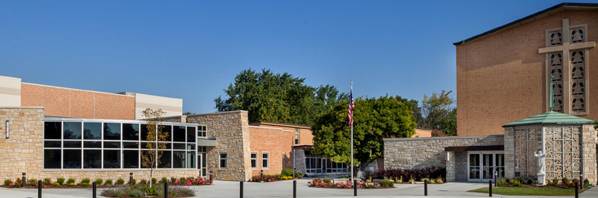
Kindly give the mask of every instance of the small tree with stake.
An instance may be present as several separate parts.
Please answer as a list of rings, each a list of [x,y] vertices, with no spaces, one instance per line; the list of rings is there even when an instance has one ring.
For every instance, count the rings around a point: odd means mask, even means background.
[[[163,150],[166,149],[167,143],[163,143],[168,140],[169,132],[163,132],[163,126],[160,125],[162,121],[162,115],[166,113],[160,109],[156,109],[146,108],[142,113],[143,117],[148,121],[146,126],[147,132],[146,140],[148,141],[145,146],[148,150],[142,152],[142,165],[150,170],[150,175],[149,182],[153,177],[153,171],[160,163],[160,159],[163,154]],[[150,187],[152,185],[150,181]]]

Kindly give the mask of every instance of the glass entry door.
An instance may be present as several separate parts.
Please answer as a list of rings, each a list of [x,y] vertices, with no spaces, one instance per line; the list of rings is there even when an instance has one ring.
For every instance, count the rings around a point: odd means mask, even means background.
[[[468,181],[486,181],[494,179],[494,170],[498,171],[498,177],[504,177],[504,156],[503,151],[478,151],[474,152],[468,152]]]

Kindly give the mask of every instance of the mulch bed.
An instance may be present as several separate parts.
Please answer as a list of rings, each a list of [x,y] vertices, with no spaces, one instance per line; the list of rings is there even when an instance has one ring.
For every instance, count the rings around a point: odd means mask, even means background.
[[[307,187],[318,188],[333,189],[347,189],[351,190],[354,188],[346,188],[330,187],[319,187],[313,186],[309,186]],[[368,189],[384,189],[397,188],[395,187],[379,187],[377,188],[358,188],[359,190]]]

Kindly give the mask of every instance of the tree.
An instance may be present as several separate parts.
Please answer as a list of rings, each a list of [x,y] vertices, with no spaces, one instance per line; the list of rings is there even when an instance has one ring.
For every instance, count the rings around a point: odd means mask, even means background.
[[[163,154],[163,150],[166,149],[167,143],[163,142],[168,140],[169,133],[163,131],[164,126],[160,125],[163,120],[162,115],[166,113],[160,109],[156,109],[146,108],[142,113],[143,117],[147,120],[146,128],[148,132],[146,138],[148,142],[145,146],[148,150],[141,152],[142,161],[142,165],[150,170],[150,176],[149,181],[152,181],[153,175],[153,170],[161,163],[160,160]],[[150,183],[151,188],[151,182]]]
[[[339,95],[336,87],[328,85],[317,88],[312,87],[305,84],[305,78],[299,78],[287,73],[280,74],[274,73],[268,69],[263,69],[259,72],[249,69],[241,72],[237,75],[232,83],[224,90],[228,98],[224,99],[220,96],[214,100],[218,111],[244,110],[248,111],[248,118],[250,122],[257,121],[264,121],[311,125],[315,116],[320,113],[331,105],[336,104],[343,94]]]
[[[422,101],[422,118],[418,121],[418,125],[421,127],[433,129],[441,131],[448,135],[456,135],[457,133],[456,128],[457,124],[456,119],[457,118],[456,109],[454,106],[455,101],[449,96],[453,91],[448,91],[443,90],[440,94],[434,93],[430,96],[424,95],[424,99]]]
[[[385,96],[378,98],[359,98],[355,100],[354,119],[354,165],[363,167],[382,155],[383,147],[383,138],[402,137],[411,137],[415,132],[416,123],[414,118],[411,103],[404,101],[400,102],[394,97]],[[348,127],[347,108],[349,103],[345,99],[328,111],[320,115],[315,119],[315,123],[312,127],[314,146],[313,153],[318,156],[325,157],[330,157],[332,162],[345,163],[350,167],[351,152],[350,135],[350,127]]]

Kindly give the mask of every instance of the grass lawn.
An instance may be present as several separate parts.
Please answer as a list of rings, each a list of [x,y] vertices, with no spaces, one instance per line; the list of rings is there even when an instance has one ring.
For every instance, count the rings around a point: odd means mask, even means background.
[[[513,195],[548,196],[571,196],[575,195],[575,189],[568,189],[546,188],[528,188],[508,187],[493,187],[493,194],[509,195]],[[481,188],[468,191],[469,192],[473,192],[484,193],[488,194],[489,190],[487,186],[483,188]],[[579,193],[581,193],[585,190],[580,190]]]

